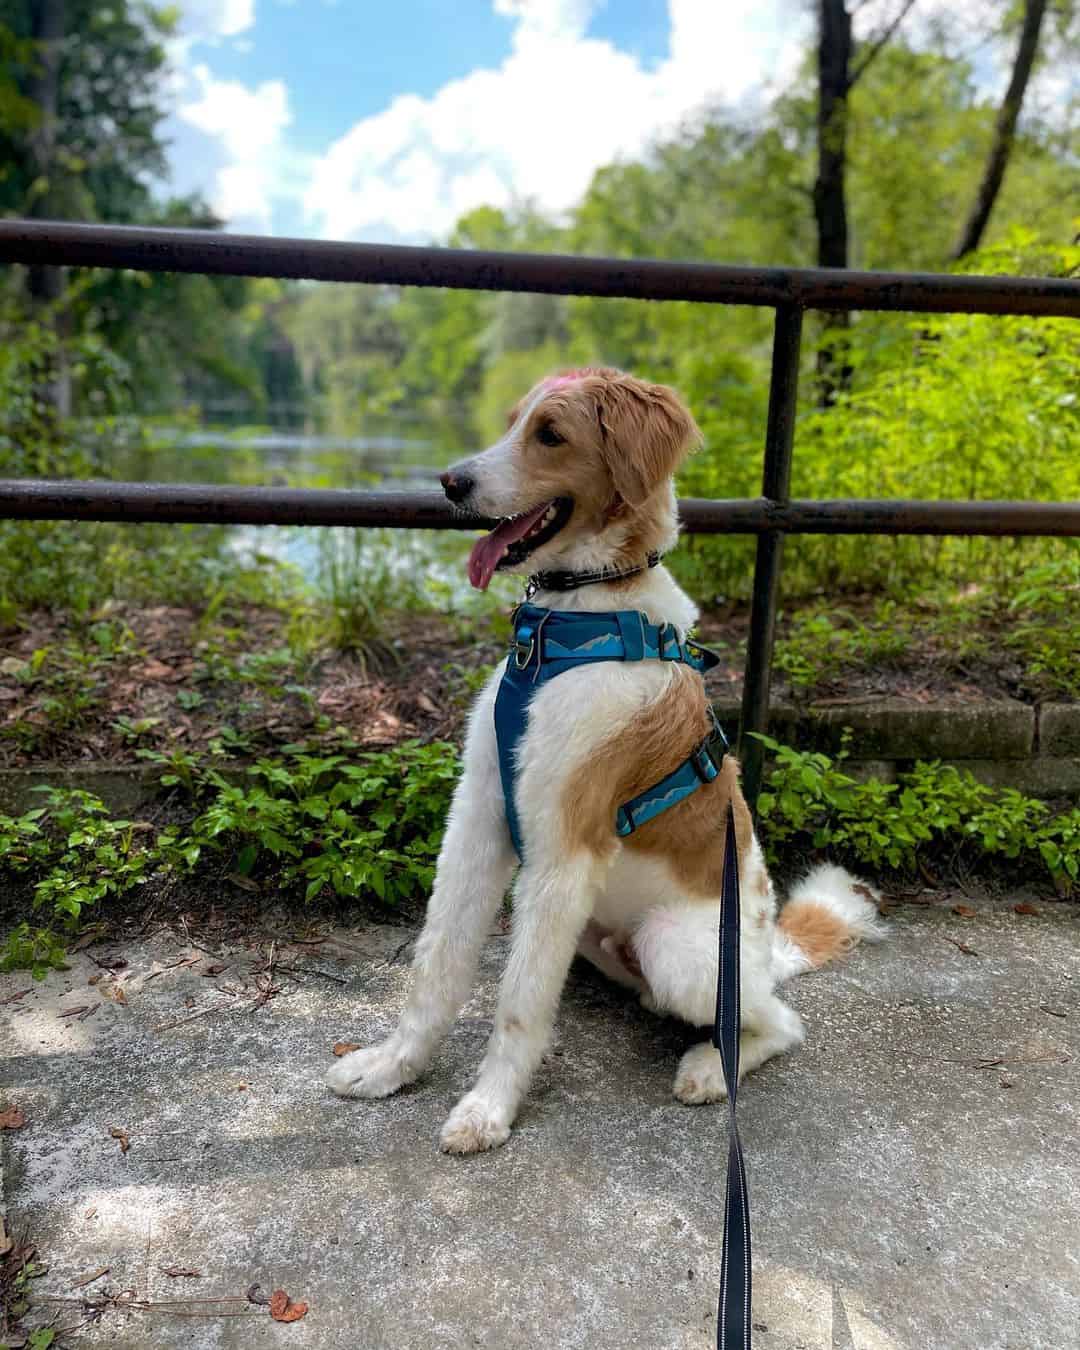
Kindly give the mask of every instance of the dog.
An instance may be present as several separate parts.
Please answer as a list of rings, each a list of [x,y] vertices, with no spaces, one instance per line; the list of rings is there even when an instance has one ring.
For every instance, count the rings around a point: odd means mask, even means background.
[[[550,1039],[561,993],[575,953],[639,996],[645,1008],[705,1028],[713,1023],[717,982],[719,902],[728,804],[732,806],[742,895],[740,1077],[804,1040],[802,1019],[776,992],[788,978],[847,952],[859,939],[882,939],[875,891],[837,866],[819,866],[793,888],[781,911],[730,755],[712,781],[622,839],[612,826],[618,806],[669,773],[700,744],[711,722],[702,678],[687,665],[665,660],[603,661],[568,671],[536,689],[518,747],[513,794],[525,858],[514,883],[511,952],[503,975],[494,1027],[475,1084],[454,1107],[440,1134],[442,1150],[466,1155],[503,1145]],[[501,522],[471,549],[470,582],[484,590],[497,570],[534,575],[534,605],[562,611],[640,611],[654,624],[671,623],[683,637],[698,618],[694,604],[656,558],[676,544],[678,530],[673,474],[701,438],[690,412],[671,389],[604,366],[549,377],[531,390],[511,413],[505,433],[490,449],[455,463],[441,478],[446,495],[458,507]],[[475,701],[425,924],[416,948],[410,993],[396,1030],[382,1043],[346,1054],[329,1071],[328,1086],[344,1097],[381,1098],[420,1078],[471,990],[480,952],[518,863],[503,800],[494,719],[502,665]],[[719,1053],[708,1039],[684,1053],[674,1078],[674,1096],[686,1104],[718,1102],[727,1095]],[[590,578],[574,590],[545,591],[541,567]]]

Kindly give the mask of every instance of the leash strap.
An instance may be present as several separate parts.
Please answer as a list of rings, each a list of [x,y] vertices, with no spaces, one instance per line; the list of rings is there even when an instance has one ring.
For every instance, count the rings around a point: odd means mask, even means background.
[[[720,1053],[728,1092],[728,1163],[721,1273],[717,1315],[717,1350],[750,1350],[752,1277],[750,1219],[744,1161],[735,1112],[738,1083],[740,1020],[740,899],[734,809],[729,802],[727,815],[720,915],[717,1000],[713,1042]]]

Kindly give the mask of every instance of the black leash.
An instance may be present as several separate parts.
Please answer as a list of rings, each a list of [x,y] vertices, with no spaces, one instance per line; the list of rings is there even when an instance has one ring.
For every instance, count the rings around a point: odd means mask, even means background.
[[[728,1124],[729,1144],[721,1273],[717,1317],[717,1350],[751,1350],[752,1275],[750,1214],[744,1162],[735,1113],[738,1082],[740,1024],[740,898],[734,808],[728,803],[720,913],[717,997],[713,1041],[720,1054],[728,1093]],[[663,555],[652,551],[644,564],[624,571],[601,569],[591,572],[554,571],[531,574],[525,592],[526,603],[540,590],[564,592],[592,584],[632,577],[658,565]],[[714,728],[722,744],[727,746],[714,719]]]
[[[727,817],[719,931],[719,958],[716,1015],[712,1041],[720,1053],[728,1092],[728,1125],[729,1145],[721,1274],[717,1316],[717,1350],[748,1350],[750,1346],[752,1278],[750,1220],[744,1161],[735,1112],[738,1082],[740,1019],[740,899],[734,809],[729,802]]]
[[[527,582],[525,598],[528,602],[538,591],[567,592],[592,584],[628,579],[657,566],[664,555],[655,551],[648,553],[645,563],[625,570],[602,568],[587,572],[577,572],[566,570],[543,571],[530,575]]]

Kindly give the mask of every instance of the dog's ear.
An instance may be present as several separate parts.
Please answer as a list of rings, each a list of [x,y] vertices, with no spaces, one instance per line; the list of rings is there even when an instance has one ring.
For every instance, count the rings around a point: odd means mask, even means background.
[[[647,383],[628,376],[613,378],[594,378],[590,392],[595,399],[603,456],[617,492],[631,507],[639,507],[671,476],[688,453],[701,443],[701,434],[691,414],[673,390],[663,385]]]

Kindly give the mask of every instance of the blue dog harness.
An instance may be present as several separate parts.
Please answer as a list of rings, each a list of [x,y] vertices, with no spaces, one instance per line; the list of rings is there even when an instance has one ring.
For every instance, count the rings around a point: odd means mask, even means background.
[[[575,667],[609,661],[657,660],[682,663],[702,674],[718,663],[718,656],[690,641],[681,640],[673,624],[654,625],[639,611],[589,613],[550,610],[526,603],[515,610],[510,653],[494,706],[500,771],[508,826],[519,858],[525,856],[514,796],[517,749],[526,725],[529,704],[539,686]],[[623,838],[715,778],[728,743],[714,717],[712,731],[676,769],[646,791],[617,808],[612,830]]]

